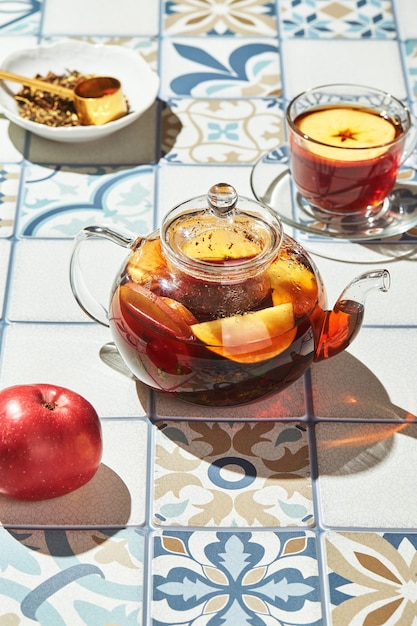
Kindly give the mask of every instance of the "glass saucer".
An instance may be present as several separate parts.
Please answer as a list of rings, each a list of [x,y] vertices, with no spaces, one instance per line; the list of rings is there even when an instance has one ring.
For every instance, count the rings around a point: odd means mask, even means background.
[[[396,185],[390,195],[386,200],[382,211],[375,217],[359,222],[351,222],[348,216],[337,216],[318,215],[294,188],[288,166],[288,145],[283,145],[264,155],[257,161],[251,173],[250,184],[255,197],[276,212],[283,222],[299,230],[321,236],[354,241],[376,240],[383,239],[404,233],[417,225],[417,172],[413,167],[404,167],[400,170]]]

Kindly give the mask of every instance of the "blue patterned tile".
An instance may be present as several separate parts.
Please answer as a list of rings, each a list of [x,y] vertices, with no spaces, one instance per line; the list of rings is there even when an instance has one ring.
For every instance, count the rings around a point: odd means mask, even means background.
[[[391,0],[281,0],[278,4],[283,37],[330,38],[338,37],[355,39],[362,38],[371,38],[392,39],[396,38],[396,31],[393,17]]]
[[[133,529],[103,531],[98,528],[92,531],[52,530],[39,531],[9,530],[0,527],[1,548],[0,555],[0,622],[4,625],[37,623],[58,626],[73,626],[77,624],[141,624],[143,577],[143,536]]]
[[[153,224],[154,167],[144,166],[127,169],[111,167],[59,168],[53,169],[29,163],[25,172],[25,191],[22,205],[20,209],[19,235],[30,237],[73,237],[86,225],[90,223],[103,222],[124,227],[134,232],[145,233],[151,232]]]
[[[162,50],[164,71],[162,75],[162,94],[165,99],[174,96],[211,97],[254,97],[277,96],[281,95],[280,60],[276,41],[263,39],[220,39],[214,48],[209,38],[191,38],[189,39],[165,39]]]
[[[38,34],[40,29],[42,4],[42,0],[11,0],[7,2],[0,2],[0,26],[1,32],[14,35],[19,35]]]
[[[153,601],[152,608],[153,626],[190,626],[194,624],[219,624],[223,626],[281,624],[320,626],[322,622],[315,540],[311,533],[297,532],[286,533],[270,532],[257,533],[245,532],[167,532],[155,537],[153,561]]]

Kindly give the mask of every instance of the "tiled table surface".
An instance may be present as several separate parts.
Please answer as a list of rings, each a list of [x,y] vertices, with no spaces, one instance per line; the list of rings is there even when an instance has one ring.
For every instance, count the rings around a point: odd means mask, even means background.
[[[64,146],[29,136],[0,116],[0,388],[19,383],[49,382],[75,389],[95,405],[103,424],[104,458],[96,477],[77,492],[55,500],[29,504],[0,499],[0,625],[102,626],[106,624],[156,626],[313,626],[410,626],[417,623],[417,396],[416,373],[417,336],[416,231],[383,242],[358,244],[291,232],[312,254],[323,276],[331,304],[351,278],[372,267],[387,266],[393,279],[389,293],[370,296],[361,333],[346,353],[312,367],[306,376],[283,393],[241,408],[209,410],[154,395],[100,358],[100,349],[111,340],[108,330],[86,319],[71,295],[67,274],[73,236],[87,223],[111,222],[147,234],[175,203],[206,192],[210,184],[226,179],[243,195],[251,196],[250,173],[258,157],[285,141],[283,112],[288,99],[311,85],[345,81],[368,84],[390,91],[414,108],[417,103],[417,7],[414,0],[120,0],[111,4],[95,0],[0,2],[0,56],[20,47],[69,37],[128,46],[141,53],[162,79],[158,101],[135,125],[100,143]],[[121,259],[107,252],[100,260],[100,275],[112,277]],[[413,179],[415,172],[410,165],[404,176]]]

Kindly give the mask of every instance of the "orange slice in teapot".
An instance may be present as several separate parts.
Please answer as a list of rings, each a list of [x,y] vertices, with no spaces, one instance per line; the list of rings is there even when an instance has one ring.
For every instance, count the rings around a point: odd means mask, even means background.
[[[289,347],[297,334],[294,322],[293,304],[285,303],[242,315],[237,315],[192,325],[191,329],[195,336],[206,345],[209,350],[221,356],[240,363],[257,363],[277,356]]]
[[[272,299],[274,306],[291,301],[294,306],[294,313],[296,317],[301,317],[309,313],[314,307],[317,301],[318,295],[318,284],[315,276],[309,269],[290,256],[285,257],[283,254],[276,263],[274,263],[268,271],[272,293]]]
[[[145,240],[131,256],[127,265],[127,272],[131,279],[136,282],[145,283],[154,280],[166,271],[166,264],[161,252],[160,238]]]
[[[164,298],[159,296],[139,285],[135,283],[128,283],[119,287],[119,294],[121,310],[124,317],[129,316],[130,325],[134,325],[135,321],[139,324],[170,337],[180,339],[193,340],[194,336],[191,331],[189,323],[185,319],[185,313],[180,309],[181,305],[177,310],[167,304]],[[184,306],[183,308],[190,316],[191,314]]]

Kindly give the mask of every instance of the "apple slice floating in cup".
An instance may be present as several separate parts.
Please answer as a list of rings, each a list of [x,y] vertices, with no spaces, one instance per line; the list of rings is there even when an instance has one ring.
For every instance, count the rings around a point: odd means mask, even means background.
[[[312,144],[311,150],[317,154],[325,157],[346,160],[353,160],[370,159],[386,152],[386,148],[375,148],[375,146],[384,146],[395,138],[395,126],[382,116],[374,112],[359,109],[339,107],[316,110],[301,118],[297,124],[302,133],[323,145]],[[346,148],[343,152],[332,150],[331,146],[338,148]],[[360,152],[352,151],[351,148],[364,150]]]

